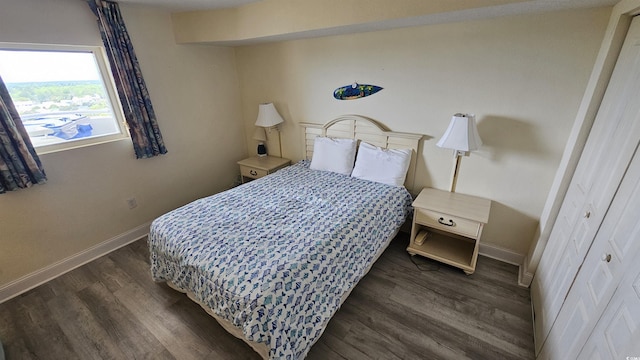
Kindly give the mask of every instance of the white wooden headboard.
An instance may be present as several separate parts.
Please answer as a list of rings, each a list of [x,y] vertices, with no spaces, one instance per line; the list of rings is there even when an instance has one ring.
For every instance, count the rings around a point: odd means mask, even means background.
[[[405,182],[405,186],[413,195],[417,189],[414,190],[417,158],[419,151],[419,144],[424,135],[420,134],[404,133],[390,131],[383,125],[371,119],[357,115],[343,115],[325,124],[300,123],[304,130],[304,152],[303,157],[306,159],[311,159],[313,154],[314,145],[314,141],[317,136],[325,136],[337,138],[345,138],[356,139],[386,149],[412,149],[412,156],[409,168]]]

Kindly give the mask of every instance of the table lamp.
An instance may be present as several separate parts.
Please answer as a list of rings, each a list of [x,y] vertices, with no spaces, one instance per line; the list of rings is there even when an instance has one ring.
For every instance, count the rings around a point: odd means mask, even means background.
[[[278,130],[277,126],[284,121],[283,119],[277,111],[273,103],[263,103],[259,105],[258,116],[256,121],[255,126],[264,128],[263,133],[264,135],[264,129],[267,129],[270,134],[273,128],[274,129]],[[282,152],[281,145],[280,136],[278,136],[278,140],[280,153],[280,156],[282,156]],[[266,156],[266,149],[263,150]],[[254,132],[254,138],[256,138],[256,134]],[[266,137],[265,140],[261,140],[266,142]]]
[[[452,118],[448,127],[444,134],[436,145],[440,148],[454,149],[454,164],[451,184],[449,191],[454,193],[455,191],[462,156],[468,156],[470,151],[477,150],[482,144],[477,128],[474,114],[468,114],[456,113]]]

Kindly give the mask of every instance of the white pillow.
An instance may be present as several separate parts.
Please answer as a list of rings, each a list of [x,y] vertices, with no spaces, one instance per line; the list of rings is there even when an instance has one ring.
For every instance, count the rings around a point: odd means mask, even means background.
[[[312,158],[310,168],[314,170],[330,171],[346,175],[350,175],[354,165],[354,161],[356,154],[357,139],[336,139],[325,137],[316,137],[314,144],[314,149]]]
[[[411,159],[412,149],[383,149],[361,141],[355,165],[353,170],[351,176],[362,179],[386,184],[398,187],[402,187],[404,183]]]

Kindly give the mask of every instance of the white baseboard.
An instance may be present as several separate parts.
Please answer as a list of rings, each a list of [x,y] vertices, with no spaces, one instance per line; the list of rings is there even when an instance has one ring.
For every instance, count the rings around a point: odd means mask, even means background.
[[[533,279],[534,273],[530,272],[528,266],[529,261],[528,257],[523,260],[523,264],[520,267],[518,281],[519,285],[523,287],[530,287],[531,284]]]
[[[521,266],[524,259],[524,255],[515,252],[511,250],[488,244],[480,242],[479,254],[481,255],[514,265]]]
[[[24,276],[0,287],[0,304],[36,287],[85,264],[144,237],[149,234],[150,221],[133,229],[109,239],[83,251]]]
[[[524,287],[530,287],[533,279],[533,274],[528,272],[524,270],[524,266],[520,266],[519,276],[518,281],[518,285]]]

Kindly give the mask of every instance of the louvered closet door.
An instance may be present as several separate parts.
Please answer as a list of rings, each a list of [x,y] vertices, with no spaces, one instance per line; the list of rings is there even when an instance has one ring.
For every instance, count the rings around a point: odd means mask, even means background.
[[[634,19],[581,157],[534,277],[531,288],[534,316],[536,353],[539,352],[547,338],[589,248],[633,153],[640,136],[640,123],[637,119],[640,103],[638,99],[640,92],[640,24],[638,20]]]
[[[587,349],[595,349],[601,354],[611,353],[616,354],[627,346],[640,325],[640,300],[632,294],[640,295],[640,278],[638,278],[640,241],[640,155],[636,153],[615,196],[553,327],[539,357],[541,359],[581,359],[586,358],[578,355],[586,344]],[[592,332],[604,311],[611,313],[610,318],[602,320],[600,333]],[[618,304],[610,304],[614,293],[618,294]],[[625,359],[619,356],[606,356],[602,359]],[[613,350],[606,346],[612,344],[619,346]],[[640,112],[635,119],[640,122]],[[637,287],[638,294],[634,290],[634,283]],[[591,354],[588,350],[582,355]],[[592,340],[586,342],[591,334]],[[632,275],[625,278],[626,273]],[[640,356],[639,354],[627,356]]]

